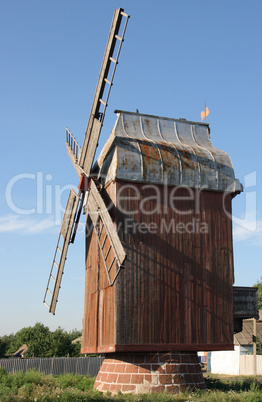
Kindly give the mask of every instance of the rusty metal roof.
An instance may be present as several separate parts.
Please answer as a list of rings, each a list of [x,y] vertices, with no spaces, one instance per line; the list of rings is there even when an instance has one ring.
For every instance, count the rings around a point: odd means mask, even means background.
[[[238,192],[242,191],[242,186],[235,177],[232,163],[227,153],[216,148],[211,144],[209,125],[205,123],[193,122],[182,119],[174,119],[129,112],[121,111],[116,111],[117,120],[111,134],[101,152],[96,163],[96,170],[103,186],[110,180],[118,179],[144,183],[187,186],[197,188],[220,191]]]

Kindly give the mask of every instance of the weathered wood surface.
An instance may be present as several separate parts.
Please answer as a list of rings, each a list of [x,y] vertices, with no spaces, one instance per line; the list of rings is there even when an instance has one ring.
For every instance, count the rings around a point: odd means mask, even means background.
[[[113,199],[118,208],[111,208],[110,213],[118,228],[118,232],[127,254],[125,263],[113,287],[108,286],[95,236],[91,229],[88,239],[86,267],[86,289],[84,317],[84,334],[82,346],[82,352],[197,350],[231,349],[233,345],[233,281],[232,227],[230,218],[225,211],[231,212],[231,196],[218,192],[192,190],[195,199],[190,199],[186,188],[177,190],[175,203],[170,200],[173,187],[156,186],[160,197],[157,205],[154,188],[140,184],[129,186],[123,182],[112,183],[107,186],[107,198]],[[183,231],[184,226],[189,230]]]
[[[80,199],[73,189],[70,189],[70,191],[61,227],[56,248],[53,260],[49,277],[45,294],[44,298],[44,302],[49,309],[52,314],[55,314],[56,307],[58,299],[58,295],[61,287],[61,283],[68,249],[71,239],[71,235],[75,224],[75,220],[78,210]]]

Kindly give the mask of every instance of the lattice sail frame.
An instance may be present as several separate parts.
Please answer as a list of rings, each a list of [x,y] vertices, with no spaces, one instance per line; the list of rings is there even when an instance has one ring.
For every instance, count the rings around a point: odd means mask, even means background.
[[[78,216],[79,210],[79,206],[81,209],[81,201],[79,195],[77,195],[73,189],[71,189],[69,195],[63,219],[59,235],[48,281],[44,297],[44,303],[52,314],[55,314],[56,305],[58,300],[58,294],[61,286],[62,276],[64,272],[64,267],[66,259],[69,244],[71,241],[71,236],[74,232],[74,228],[77,223],[76,217]],[[49,297],[51,297],[50,302]]]
[[[115,226],[104,202],[93,180],[92,179],[86,208],[89,216],[91,218],[96,235],[103,262],[106,272],[109,284],[112,287],[121,269],[123,263],[126,257],[126,253],[120,240]]]

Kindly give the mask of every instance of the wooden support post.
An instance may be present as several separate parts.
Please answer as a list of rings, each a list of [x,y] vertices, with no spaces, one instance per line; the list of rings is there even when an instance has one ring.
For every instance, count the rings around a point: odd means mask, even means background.
[[[256,359],[257,361],[256,356],[256,318],[253,318],[253,360],[254,358],[253,363],[253,367],[254,375],[257,375],[257,364]]]

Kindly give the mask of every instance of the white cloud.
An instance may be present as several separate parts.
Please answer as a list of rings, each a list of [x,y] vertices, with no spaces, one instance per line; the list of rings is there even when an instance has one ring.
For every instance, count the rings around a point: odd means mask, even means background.
[[[13,232],[28,234],[34,234],[41,233],[50,229],[55,226],[55,221],[49,218],[42,219],[36,220],[38,219],[31,219],[27,217],[16,215],[12,215],[11,214],[0,217],[0,233],[4,233]]]
[[[233,232],[234,240],[237,241],[248,241],[251,245],[262,246],[262,220],[258,220],[254,218],[250,219],[247,225],[246,223],[242,226],[238,224],[234,224],[233,228]]]

